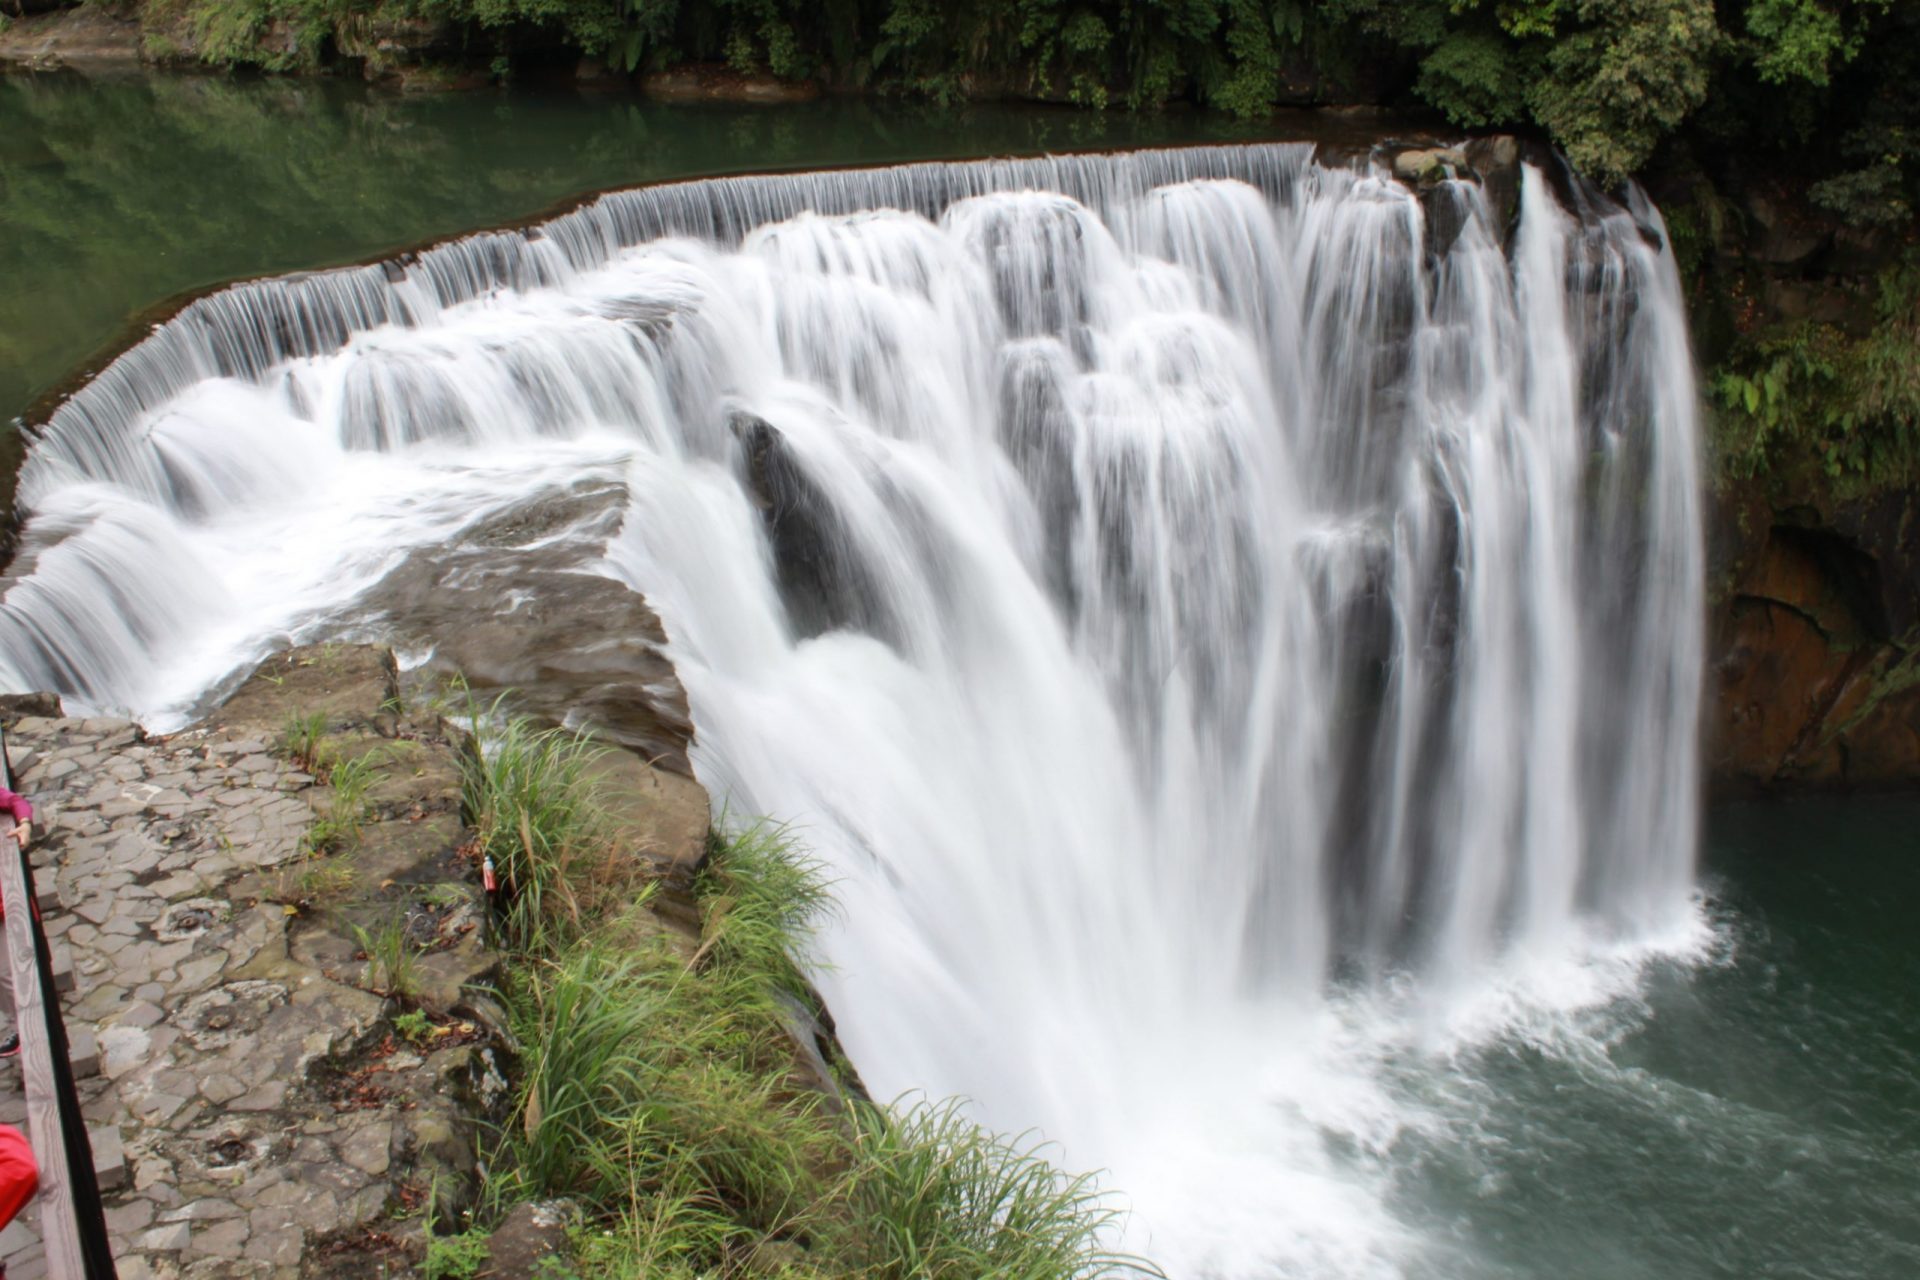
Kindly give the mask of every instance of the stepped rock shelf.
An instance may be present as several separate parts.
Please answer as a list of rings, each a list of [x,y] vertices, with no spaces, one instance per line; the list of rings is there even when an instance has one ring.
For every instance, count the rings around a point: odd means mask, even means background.
[[[151,739],[128,720],[19,717],[7,734],[18,777],[39,808],[37,863],[48,935],[71,956],[75,986],[61,1001],[70,1035],[97,1043],[97,1071],[79,1084],[98,1159],[117,1143],[124,1163],[103,1173],[109,1229],[122,1280],[361,1274],[417,1257],[425,1204],[456,1214],[476,1191],[475,1126],[507,1092],[511,1042],[486,987],[500,960],[488,947],[479,871],[461,856],[460,732],[435,716],[400,713],[391,655],[366,647],[324,646],[272,657],[214,716],[183,732]],[[698,784],[617,751],[607,763],[621,835],[667,876],[700,860],[707,838],[706,795]],[[273,747],[293,713],[322,716],[337,760],[372,755],[364,829],[351,850],[317,858],[309,851],[315,820],[337,817],[338,794]],[[410,1006],[428,1015],[428,1028],[407,1039],[391,1023],[401,1004],[381,993],[361,930],[395,921],[418,952]],[[33,1209],[0,1236],[0,1255],[14,1280],[45,1274]],[[17,1073],[9,1072],[0,1119],[23,1123]]]

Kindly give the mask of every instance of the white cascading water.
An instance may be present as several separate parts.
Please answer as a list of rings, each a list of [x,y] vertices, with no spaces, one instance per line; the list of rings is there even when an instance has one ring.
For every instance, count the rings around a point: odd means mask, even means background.
[[[1103,1169],[1134,1211],[1127,1240],[1180,1276],[1471,1274],[1397,1213],[1393,1143],[1423,1113],[1393,1081],[1481,1036],[1612,993],[1638,957],[1691,939],[1702,575],[1693,378],[1677,281],[1655,215],[1526,168],[1510,237],[1473,181],[1418,195],[1375,166],[1323,167],[1307,146],[1261,146],[701,182],[612,195],[532,232],[472,237],[400,263],[241,286],[196,302],[64,405],[34,443],[20,490],[31,519],[0,614],[0,682],[169,721],[284,635],[330,634],[408,556],[587,475],[625,485],[618,533],[599,533],[591,570],[642,589],[664,619],[699,732],[693,761],[718,802],[791,821],[840,879],[820,980],[852,1058],[875,1093],[965,1094],[994,1128],[1043,1131],[1070,1167]]]

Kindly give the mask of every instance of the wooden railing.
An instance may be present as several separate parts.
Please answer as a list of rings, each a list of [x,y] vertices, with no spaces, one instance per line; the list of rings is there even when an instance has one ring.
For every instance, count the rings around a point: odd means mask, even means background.
[[[0,907],[4,908],[5,951],[13,982],[14,1025],[19,1037],[29,1136],[39,1170],[40,1235],[51,1280],[113,1280],[115,1273],[87,1134],[74,1088],[64,1025],[52,987],[51,956],[35,903],[32,873],[26,854],[12,839],[15,823],[10,815],[0,814]],[[4,730],[0,730],[0,784],[12,791],[14,784],[7,758]]]

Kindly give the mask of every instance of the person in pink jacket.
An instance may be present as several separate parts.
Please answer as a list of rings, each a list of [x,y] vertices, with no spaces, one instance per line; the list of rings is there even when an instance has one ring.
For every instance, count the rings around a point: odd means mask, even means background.
[[[20,850],[25,850],[31,838],[32,804],[26,797],[0,786],[0,812],[12,817],[14,824],[11,833]],[[4,1012],[11,1023],[14,1013],[11,969],[9,965],[0,962],[0,989],[5,989]],[[17,1055],[20,1047],[18,1032],[16,1027],[0,1040],[0,1059]],[[0,900],[0,915],[4,915],[5,903]]]
[[[24,850],[30,840],[33,809],[30,801],[24,796],[0,786],[0,811],[11,816],[15,823],[12,835],[19,847]]]

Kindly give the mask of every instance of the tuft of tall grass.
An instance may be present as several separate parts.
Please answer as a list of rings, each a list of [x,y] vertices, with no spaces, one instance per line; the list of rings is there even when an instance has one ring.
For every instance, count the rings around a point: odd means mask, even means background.
[[[1113,1251],[1106,1242],[1117,1225],[1118,1212],[1089,1175],[1067,1175],[1046,1158],[1044,1146],[1028,1138],[1008,1138],[988,1132],[967,1118],[958,1099],[881,1107],[859,1102],[851,1111],[855,1158],[844,1182],[854,1242],[866,1275],[878,1280],[973,1280],[977,1277],[1032,1277],[1036,1280],[1085,1280],[1114,1274],[1160,1276],[1150,1262]]]
[[[330,817],[350,838],[357,836],[371,809],[367,796],[387,755],[385,751],[376,748],[356,756],[335,758],[328,769],[326,781],[333,794]]]
[[[372,808],[367,798],[386,753],[378,750],[369,751],[355,757],[338,757],[321,746],[320,763],[311,767],[316,773],[323,772],[331,794],[325,817],[316,819],[301,838],[309,855],[346,851],[358,844]]]
[[[499,711],[498,701],[485,711],[472,706],[475,749],[463,762],[463,800],[484,853],[492,859],[507,896],[505,923],[508,944],[519,951],[553,952],[578,935],[590,911],[582,892],[609,855],[609,823],[598,799],[590,767],[604,749],[585,736],[560,729],[539,729],[522,716],[501,719],[496,730],[486,732],[486,717]]]
[[[695,882],[695,895],[702,907],[702,942],[694,963],[710,962],[746,975],[770,989],[805,999],[808,986],[800,963],[808,956],[816,929],[834,904],[824,864],[805,853],[788,827],[761,822],[710,839],[708,858]]]
[[[357,871],[350,863],[328,857],[310,849],[299,863],[281,868],[276,875],[272,897],[285,904],[303,910],[332,904],[346,897],[357,879]]]
[[[375,927],[353,926],[354,933],[366,958],[363,983],[367,990],[388,997],[411,997],[419,991],[418,950],[408,937],[404,913],[395,913]]]
[[[664,951],[620,954],[581,944],[556,961],[541,962],[514,994],[515,1036],[523,1046],[523,1083],[510,1137],[513,1159],[494,1163],[522,1181],[530,1194],[576,1196],[612,1216],[656,1216],[664,1203],[682,1203],[673,1217],[712,1247],[720,1237],[751,1237],[794,1221],[814,1197],[810,1173],[831,1159],[833,1140],[812,1099],[790,1104],[779,1096],[783,1081],[762,1067],[774,1025],[737,1008],[731,993],[687,971]]]
[[[326,716],[318,712],[305,715],[290,713],[274,745],[275,751],[310,773],[318,774],[322,762],[326,729]]]

